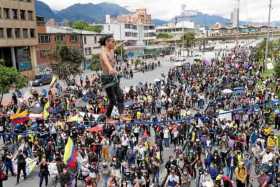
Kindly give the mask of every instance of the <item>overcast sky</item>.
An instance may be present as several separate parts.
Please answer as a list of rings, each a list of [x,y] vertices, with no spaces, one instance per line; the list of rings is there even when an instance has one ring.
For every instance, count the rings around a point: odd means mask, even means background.
[[[53,9],[60,10],[69,6],[76,3],[88,3],[90,2],[96,4],[96,3],[105,2],[116,3],[129,9],[130,10],[134,10],[137,8],[147,8],[150,13],[151,13],[153,18],[168,19],[172,18],[177,15],[181,12],[181,5],[186,4],[187,9],[196,10],[206,13],[212,14],[219,15],[229,18],[234,4],[234,0],[106,0],[108,1],[100,0],[41,0],[49,5]],[[240,0],[240,14],[241,20],[257,21],[262,22],[267,22],[268,12],[268,4],[269,0]],[[273,6],[272,15],[272,20],[280,20],[280,0],[272,0],[272,8]]]

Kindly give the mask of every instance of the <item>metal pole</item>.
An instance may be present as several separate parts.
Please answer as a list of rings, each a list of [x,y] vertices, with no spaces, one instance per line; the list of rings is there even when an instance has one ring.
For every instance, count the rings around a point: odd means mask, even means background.
[[[268,28],[267,35],[266,44],[265,55],[265,59],[263,63],[263,72],[265,69],[266,64],[267,66],[268,60],[268,56],[269,48],[268,50],[270,38],[270,32],[271,18],[272,2],[272,0],[269,0],[269,8],[268,23]]]

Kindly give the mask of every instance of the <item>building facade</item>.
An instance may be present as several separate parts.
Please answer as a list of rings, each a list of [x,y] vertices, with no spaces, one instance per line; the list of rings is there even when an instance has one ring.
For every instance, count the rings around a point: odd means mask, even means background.
[[[135,9],[137,10],[133,13],[128,15],[124,15],[118,16],[115,18],[116,22],[124,23],[139,24],[137,25],[141,24],[148,25],[152,24],[151,14],[148,14],[146,9]]]
[[[94,54],[99,54],[101,50],[101,47],[99,43],[100,38],[105,34],[81,30],[74,29],[69,27],[59,27],[55,26],[55,27],[48,26],[44,23],[37,22],[38,37],[39,43],[37,47],[37,59],[39,66],[43,67],[55,63],[57,63],[57,59],[53,55],[58,46],[64,45],[70,48],[80,49],[85,59],[85,64],[91,62],[92,56]]]
[[[125,41],[126,43],[125,49],[127,53],[127,58],[135,58],[144,55],[144,51],[145,47],[151,44],[156,38],[156,32],[155,25],[152,24],[151,15],[147,13],[146,9],[137,9],[135,13],[129,15],[125,15],[114,17],[109,16],[111,15],[106,15],[106,23],[102,25],[103,27],[103,32],[107,33],[111,33],[116,41]]]
[[[184,33],[189,32],[196,32],[195,26],[194,22],[186,21],[183,21],[175,23],[170,23],[165,25],[156,27],[156,33],[167,33],[173,36],[173,39],[177,40],[181,38],[182,37]]]
[[[0,0],[0,59],[4,60],[6,66],[10,67],[14,67],[18,69],[23,74],[30,78],[31,78],[36,74],[35,69],[37,65],[36,56],[36,50],[35,46],[38,44],[36,27],[35,0]]]
[[[126,41],[129,46],[143,45],[147,45],[151,41],[156,39],[156,32],[155,25],[151,24],[139,24],[133,23],[117,22],[115,19],[111,20],[111,18],[108,14],[106,17],[106,23],[102,25],[103,27],[103,31],[106,33],[112,33],[116,41]]]

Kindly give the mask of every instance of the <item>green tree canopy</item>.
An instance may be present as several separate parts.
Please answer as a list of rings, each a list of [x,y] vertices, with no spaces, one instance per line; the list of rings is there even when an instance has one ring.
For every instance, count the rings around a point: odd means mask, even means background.
[[[99,55],[95,54],[94,54],[92,56],[92,61],[91,68],[93,71],[97,71],[101,70],[100,60]]]
[[[9,92],[11,88],[15,88],[19,89],[22,88],[27,85],[28,81],[27,78],[17,71],[17,69],[12,67],[7,67],[3,65],[0,65],[0,95],[1,93],[0,99],[0,103],[2,103],[2,101],[4,93],[8,93]]]
[[[84,60],[84,58],[81,51],[79,49],[73,48],[69,48],[66,46],[58,46],[54,52],[53,56],[56,58],[57,62],[52,68],[53,72],[57,75],[58,75],[60,79],[65,80],[67,81],[70,75],[76,75],[80,73],[81,73],[81,69],[80,69],[82,61]]]
[[[95,32],[100,33],[102,30],[102,26],[96,25],[90,25],[86,22],[82,21],[76,21],[72,23],[71,22],[70,26],[75,29],[84,30]]]
[[[191,47],[193,44],[195,40],[195,34],[192,32],[188,32],[184,34],[181,38],[182,42],[185,47]]]
[[[276,62],[275,65],[274,69],[276,77],[279,78],[280,78],[280,62]]]
[[[126,53],[124,48],[122,44],[121,46],[118,46],[115,50],[115,54],[119,56],[121,56],[122,53],[124,55]]]
[[[173,38],[173,36],[167,33],[158,33],[157,35],[157,39],[169,39]]]

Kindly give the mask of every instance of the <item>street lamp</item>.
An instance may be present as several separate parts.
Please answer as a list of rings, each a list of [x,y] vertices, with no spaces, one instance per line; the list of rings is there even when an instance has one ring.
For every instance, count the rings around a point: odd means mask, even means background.
[[[268,56],[269,48],[268,50],[270,38],[270,29],[271,17],[272,1],[273,0],[269,0],[269,8],[268,23],[268,28],[267,35],[266,44],[265,55],[265,59],[263,63],[263,73],[265,69],[265,65],[266,66],[268,62]]]

